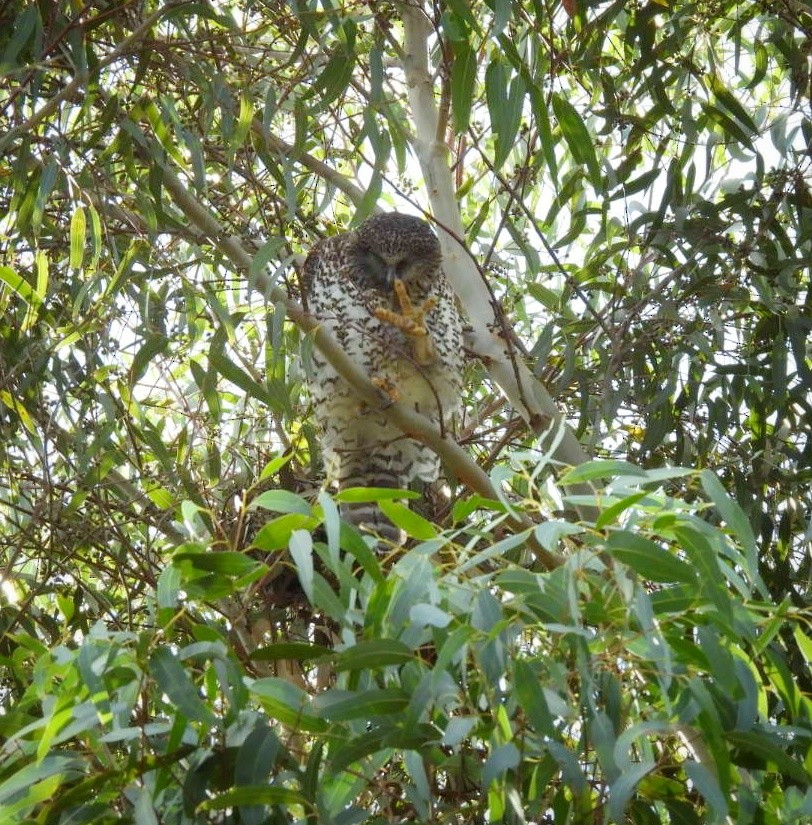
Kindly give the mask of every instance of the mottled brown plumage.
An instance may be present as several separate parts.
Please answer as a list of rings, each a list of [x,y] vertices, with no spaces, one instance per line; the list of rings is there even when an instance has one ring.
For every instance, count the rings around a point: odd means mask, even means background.
[[[451,288],[443,272],[439,242],[428,224],[418,218],[395,212],[371,217],[353,231],[325,239],[314,247],[304,265],[304,287],[310,312],[333,334],[349,356],[381,387],[393,397],[409,404],[440,426],[448,427],[461,402],[463,357],[461,324]],[[428,447],[406,436],[381,413],[366,408],[318,350],[313,355],[313,374],[309,383],[316,416],[322,430],[322,443],[328,479],[341,487],[406,487],[415,480],[434,481],[439,473],[439,459]],[[359,505],[343,513],[353,523],[396,542],[399,533],[375,507]]]

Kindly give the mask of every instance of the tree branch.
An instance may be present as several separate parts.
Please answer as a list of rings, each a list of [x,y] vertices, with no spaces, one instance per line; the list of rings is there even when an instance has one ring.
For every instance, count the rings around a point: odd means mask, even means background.
[[[464,230],[451,174],[446,158],[448,149],[438,136],[439,119],[429,65],[428,39],[432,29],[424,8],[418,3],[402,2],[401,6],[404,25],[404,65],[415,132],[413,142],[423,173],[443,252],[443,266],[473,328],[470,338],[472,348],[509,400],[537,434],[545,430],[562,434],[552,453],[557,461],[574,467],[590,459],[564,420],[548,391],[535,377],[524,362],[516,357],[507,338],[499,332],[503,327],[492,295],[464,243]],[[571,485],[571,492],[590,495],[595,492],[588,484]],[[577,510],[582,518],[592,520],[596,514],[595,508],[579,506]]]
[[[0,156],[6,153],[10,145],[18,136],[29,133],[41,122],[55,113],[64,101],[72,99],[88,82],[88,72],[80,73],[60,92],[50,97],[44,105],[23,123],[17,125],[0,138]],[[155,23],[169,11],[189,1],[187,0],[172,0],[148,17],[106,57],[93,67],[92,74],[97,77],[102,70],[116,61],[130,49],[132,45],[140,40],[151,30]]]

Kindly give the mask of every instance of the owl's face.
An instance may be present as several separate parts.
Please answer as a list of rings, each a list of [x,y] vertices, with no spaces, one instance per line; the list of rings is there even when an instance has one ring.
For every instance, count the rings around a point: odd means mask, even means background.
[[[427,223],[415,217],[394,212],[371,217],[356,230],[353,254],[353,278],[361,289],[373,288],[385,293],[391,293],[395,278],[402,280],[406,285],[434,278],[441,263],[441,251],[437,238]]]

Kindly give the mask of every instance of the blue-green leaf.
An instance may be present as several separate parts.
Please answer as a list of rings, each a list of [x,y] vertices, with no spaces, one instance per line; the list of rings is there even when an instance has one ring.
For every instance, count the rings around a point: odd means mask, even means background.
[[[298,529],[293,532],[289,541],[289,548],[292,559],[296,567],[297,574],[303,590],[309,601],[313,604],[314,584],[313,543],[310,533],[304,530]]]
[[[150,658],[151,670],[162,692],[166,694],[179,711],[190,720],[198,721],[210,725],[216,725],[218,721],[211,709],[201,700],[198,690],[192,682],[186,670],[168,646],[163,646],[155,649]]]

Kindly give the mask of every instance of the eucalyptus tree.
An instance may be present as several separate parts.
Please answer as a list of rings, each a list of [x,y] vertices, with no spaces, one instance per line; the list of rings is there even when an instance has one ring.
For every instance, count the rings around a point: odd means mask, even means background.
[[[0,399],[3,703],[0,802],[18,817],[262,822],[288,818],[585,821],[801,821],[810,814],[808,701],[810,536],[810,73],[807,52],[812,16],[800,3],[446,2],[12,2],[0,4]],[[382,560],[338,521],[335,500],[327,492],[305,383],[311,350],[318,346],[371,405],[385,402],[302,306],[297,271],[316,240],[356,225],[374,211],[398,209],[432,219],[469,329],[464,411],[452,440],[397,403],[387,410],[397,424],[441,453],[450,482],[406,506],[372,492],[417,546]]]

